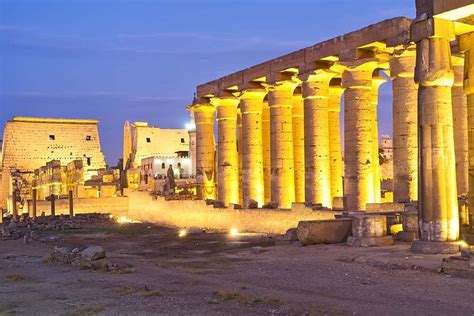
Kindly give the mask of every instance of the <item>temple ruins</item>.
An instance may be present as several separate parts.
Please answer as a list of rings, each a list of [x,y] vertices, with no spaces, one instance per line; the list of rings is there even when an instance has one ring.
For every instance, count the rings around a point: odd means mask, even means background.
[[[474,167],[468,156],[474,156],[474,138],[469,135],[474,126],[470,113],[474,104],[474,92],[471,81],[474,63],[471,51],[474,47],[474,2],[470,0],[417,0],[417,17],[413,20],[402,17],[390,19],[259,64],[198,86],[193,104],[187,107],[193,114],[196,127],[196,177],[199,199],[216,201],[222,206],[240,205],[245,208],[255,204],[259,207],[290,209],[297,203],[320,209],[332,209],[342,201],[344,210],[368,212],[372,205],[381,203],[381,179],[377,114],[379,87],[391,78],[393,88],[393,135],[394,203],[407,205],[413,202],[418,203],[420,240],[413,243],[414,249],[432,247],[445,251],[456,247],[460,234],[458,198],[470,197],[471,220],[474,207],[474,185],[469,189]],[[363,218],[359,222],[363,225],[372,225],[379,220]],[[339,121],[341,111],[344,115],[343,144]],[[215,124],[217,132],[216,141],[214,135]]]

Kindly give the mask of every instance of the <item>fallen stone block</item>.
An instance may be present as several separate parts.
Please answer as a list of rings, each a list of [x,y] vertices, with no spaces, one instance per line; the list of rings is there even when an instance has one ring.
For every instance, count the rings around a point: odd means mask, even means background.
[[[394,242],[393,236],[370,237],[359,237],[351,236],[347,238],[347,243],[349,246],[356,247],[374,247],[391,246],[395,243]]]
[[[82,259],[92,261],[100,259],[105,258],[105,250],[100,246],[90,246],[78,254],[80,255]]]
[[[358,237],[382,237],[387,235],[387,221],[386,216],[380,215],[356,215],[353,217],[352,228],[352,232],[353,236]]]
[[[352,233],[352,219],[337,219],[335,220],[326,220],[304,221],[300,221],[297,228],[297,234],[298,240],[304,245],[319,244],[344,243]]]
[[[407,242],[411,242],[417,239],[418,239],[418,234],[417,232],[401,231],[400,233],[399,231],[395,237],[396,240],[401,241]]]
[[[446,273],[459,272],[473,272],[474,274],[474,260],[466,257],[458,256],[460,257],[456,257],[444,258],[442,264],[442,271]]]
[[[284,236],[284,240],[291,242],[294,241],[298,241],[297,228],[291,228],[287,230]]]

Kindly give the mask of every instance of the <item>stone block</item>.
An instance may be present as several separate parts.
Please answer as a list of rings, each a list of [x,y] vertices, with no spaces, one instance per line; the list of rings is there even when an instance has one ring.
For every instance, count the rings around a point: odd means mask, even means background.
[[[408,211],[402,215],[403,221],[403,230],[406,232],[418,232],[418,213],[413,211]]]
[[[91,246],[79,253],[82,259],[92,261],[100,259],[105,258],[105,250],[100,246]]]
[[[378,215],[357,215],[353,217],[352,229],[352,233],[354,237],[382,237],[387,235],[387,221],[386,216]]]
[[[287,230],[284,236],[284,240],[291,242],[294,241],[298,241],[297,228],[291,228]]]
[[[347,239],[347,243],[349,246],[356,247],[372,247],[391,246],[395,243],[394,242],[393,236],[370,237],[359,237],[351,236]]]
[[[352,232],[352,219],[337,219],[335,220],[330,220],[300,221],[297,228],[297,237],[303,245],[340,243],[345,242]]]
[[[443,272],[447,273],[458,272],[473,272],[474,274],[474,260],[471,258],[461,257],[455,256],[457,257],[444,258],[442,262],[442,268]]]
[[[396,240],[401,241],[407,242],[411,242],[418,239],[418,233],[416,232],[412,232],[402,231],[398,233],[397,234],[395,237]]]
[[[416,240],[412,242],[411,251],[415,253],[430,254],[452,254],[459,253],[461,249],[459,242],[440,242],[432,241]]]

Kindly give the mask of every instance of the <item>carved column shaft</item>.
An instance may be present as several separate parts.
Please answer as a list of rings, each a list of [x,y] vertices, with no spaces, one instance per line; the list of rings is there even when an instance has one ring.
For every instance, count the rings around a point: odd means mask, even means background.
[[[293,121],[293,139],[294,159],[295,181],[295,202],[305,202],[305,162],[304,141],[305,137],[304,112],[303,99],[301,93],[295,92],[293,99],[292,119]]]
[[[214,101],[216,105],[217,109],[218,139],[218,196],[218,200],[222,202],[226,206],[232,203],[239,204],[239,185],[237,139],[237,110],[238,100],[234,99],[218,99],[217,97]]]
[[[260,207],[265,203],[264,198],[263,148],[262,120],[263,104],[263,99],[266,92],[257,92],[247,91],[242,94],[240,105],[242,116],[242,167],[243,171],[242,176],[243,206],[248,206],[250,200],[256,201]]]
[[[262,135],[263,157],[263,163],[264,185],[264,203],[267,204],[271,202],[271,142],[270,113],[270,108],[268,104],[268,101],[264,101],[262,105]]]
[[[346,208],[349,210],[366,210],[366,204],[374,202],[373,162],[373,114],[372,91],[372,78],[373,72],[377,65],[375,62],[368,62],[355,67],[349,68],[344,71],[342,79],[343,87],[346,88],[344,96],[345,130],[345,173],[344,190],[346,198]]]
[[[395,55],[390,62],[390,70],[392,79],[393,99],[393,148],[394,194],[394,202],[409,202],[418,200],[418,99],[418,87],[414,80],[415,61],[416,62],[415,52],[404,52],[400,55]]]
[[[344,193],[343,190],[343,167],[341,138],[340,119],[341,96],[345,90],[339,85],[336,86],[330,86],[329,91],[329,104],[328,108],[329,132],[330,161],[331,175],[331,194],[333,199],[336,197],[343,197]]]
[[[302,89],[304,100],[304,114],[306,134],[305,144],[306,172],[306,184],[308,195],[305,200],[309,204],[320,204],[324,207],[332,208],[331,177],[329,137],[329,120],[328,115],[329,83],[332,75],[311,78],[310,77],[303,81]]]
[[[417,61],[415,78],[420,85],[418,98],[419,106],[419,119],[420,133],[419,137],[420,151],[420,181],[419,214],[421,240],[428,241],[456,241],[459,237],[459,221],[456,182],[456,173],[454,143],[451,88],[454,80],[454,76],[451,61],[450,39],[438,37],[431,37],[417,42]]]
[[[271,149],[271,168],[272,172],[271,179],[271,192],[272,203],[281,208],[291,208],[292,204],[295,200],[294,164],[293,145],[292,103],[293,93],[295,85],[282,83],[272,87],[269,92],[268,97],[270,109]]]
[[[194,116],[196,128],[196,176],[197,194],[198,198],[205,200],[216,200],[215,183],[215,161],[214,138],[214,117],[215,107],[208,105],[197,105],[190,108],[194,112]]]

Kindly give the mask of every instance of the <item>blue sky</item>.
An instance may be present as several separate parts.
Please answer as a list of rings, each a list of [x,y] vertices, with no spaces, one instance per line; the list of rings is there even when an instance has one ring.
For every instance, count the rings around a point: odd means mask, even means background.
[[[384,19],[399,16],[414,17],[414,0],[145,0],[0,0],[0,127],[3,131],[4,122],[14,116],[30,116],[92,118],[100,119],[101,142],[108,164],[115,165],[122,152],[122,127],[125,120],[141,120],[165,128],[183,128],[189,116],[184,107],[191,102],[196,85],[203,83],[263,61],[366,26]],[[379,113],[381,134],[391,134],[391,85],[385,84],[381,91]]]

